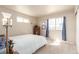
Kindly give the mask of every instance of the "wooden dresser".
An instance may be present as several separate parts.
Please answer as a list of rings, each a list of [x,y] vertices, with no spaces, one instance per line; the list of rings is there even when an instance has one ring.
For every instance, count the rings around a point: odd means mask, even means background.
[[[40,26],[36,25],[35,25],[33,29],[33,34],[38,35],[40,35]]]

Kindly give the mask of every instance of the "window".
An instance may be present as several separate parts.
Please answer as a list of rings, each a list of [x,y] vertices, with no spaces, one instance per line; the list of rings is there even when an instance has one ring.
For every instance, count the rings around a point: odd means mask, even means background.
[[[17,17],[17,22],[24,23],[30,23],[29,19],[21,18],[23,17]]]
[[[49,29],[52,30],[62,30],[63,24],[63,17],[59,17],[61,18],[55,18],[49,19]]]
[[[50,19],[49,22],[49,29],[53,29],[54,31],[55,27],[55,19]]]
[[[56,21],[56,30],[62,30],[63,24],[63,17],[61,18],[57,18]]]

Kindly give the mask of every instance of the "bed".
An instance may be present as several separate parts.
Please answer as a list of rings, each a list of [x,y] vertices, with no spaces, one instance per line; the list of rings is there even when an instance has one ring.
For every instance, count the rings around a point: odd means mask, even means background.
[[[29,34],[27,35],[22,35],[10,37],[10,39],[12,39],[14,43],[14,51],[16,51],[20,54],[32,54],[33,53],[43,46],[47,44],[47,41],[45,37],[37,35]]]

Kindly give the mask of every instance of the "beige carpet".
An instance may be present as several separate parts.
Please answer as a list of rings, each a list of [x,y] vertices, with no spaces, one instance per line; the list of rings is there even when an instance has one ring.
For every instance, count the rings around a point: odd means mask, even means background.
[[[76,46],[68,43],[62,42],[61,43],[56,45],[54,44],[52,43],[54,42],[47,42],[49,43],[45,46],[36,51],[35,54],[76,54],[77,53]]]

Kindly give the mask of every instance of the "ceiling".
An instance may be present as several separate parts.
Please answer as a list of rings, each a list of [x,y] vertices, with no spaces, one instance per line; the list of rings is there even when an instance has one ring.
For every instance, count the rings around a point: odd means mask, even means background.
[[[32,16],[36,16],[37,17],[47,15],[53,13],[55,13],[68,10],[73,9],[74,9],[74,6],[72,5],[5,5],[4,7],[14,10],[27,15]]]

